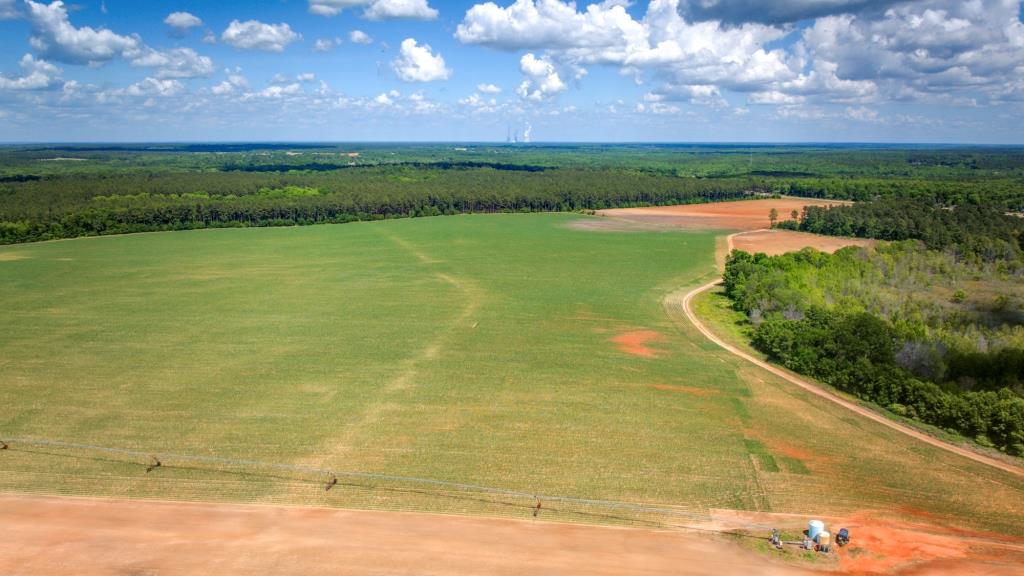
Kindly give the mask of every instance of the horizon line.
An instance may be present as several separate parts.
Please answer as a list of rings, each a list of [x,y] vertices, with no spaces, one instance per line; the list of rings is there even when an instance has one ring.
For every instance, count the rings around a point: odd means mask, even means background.
[[[502,140],[273,140],[253,139],[249,140],[76,140],[0,141],[0,147],[64,145],[68,146],[109,145],[125,146],[206,144],[215,145],[265,144],[284,145],[412,145],[477,145],[519,147],[565,145],[728,145],[759,146],[836,146],[937,147],[985,147],[1024,148],[1024,142],[1018,143],[957,142],[950,141],[920,142],[872,141],[829,141],[807,140],[749,141],[727,140],[687,141],[649,140],[624,140],[620,141],[580,140],[517,142],[509,142]]]

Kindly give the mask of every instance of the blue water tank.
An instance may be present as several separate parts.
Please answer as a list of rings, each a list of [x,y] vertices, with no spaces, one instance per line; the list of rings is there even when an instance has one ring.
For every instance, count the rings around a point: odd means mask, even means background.
[[[814,540],[820,532],[824,530],[825,526],[823,522],[819,520],[812,520],[809,522],[807,534],[810,539]]]

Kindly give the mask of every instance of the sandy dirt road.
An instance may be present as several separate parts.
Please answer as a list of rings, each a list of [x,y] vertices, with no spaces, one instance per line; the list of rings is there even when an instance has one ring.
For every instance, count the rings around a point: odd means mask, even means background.
[[[821,387],[802,378],[788,371],[761,360],[726,342],[713,333],[693,312],[691,302],[694,297],[720,284],[721,280],[717,279],[684,294],[677,292],[669,295],[666,299],[666,308],[670,313],[680,310],[685,314],[685,318],[706,338],[732,354],[771,373],[811,393],[840,405],[864,417],[926,443],[958,455],[1008,472],[1024,478],[1024,469],[1011,464],[938,439],[915,429],[895,422],[873,411],[838,396]],[[744,233],[730,234],[727,238],[728,253],[732,251],[736,237]]]
[[[331,509],[0,495],[0,575],[12,576],[73,574],[77,576],[118,575],[159,576],[214,574],[218,576],[267,574],[282,575],[456,575],[505,574],[581,575],[668,574],[728,576],[754,574],[773,576],[810,574],[804,570],[775,564],[722,538],[683,532],[561,524],[536,521],[461,517],[415,513]]]

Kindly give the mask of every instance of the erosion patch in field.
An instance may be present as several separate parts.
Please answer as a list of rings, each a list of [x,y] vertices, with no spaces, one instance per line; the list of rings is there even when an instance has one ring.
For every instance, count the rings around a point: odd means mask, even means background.
[[[820,251],[831,253],[848,246],[870,246],[874,244],[874,240],[844,237],[827,236],[795,231],[777,230],[760,230],[742,233],[733,237],[734,248],[752,253],[760,252],[770,255],[775,255],[797,251],[807,247],[812,247]]]
[[[618,346],[619,350],[628,354],[650,358],[656,357],[665,351],[650,347],[649,344],[659,342],[664,340],[664,336],[659,332],[651,330],[633,330],[621,333],[610,340]]]
[[[826,456],[821,456],[795,446],[782,437],[778,436],[759,436],[748,430],[746,434],[747,438],[756,438],[756,440],[748,440],[759,446],[763,452],[770,453],[782,471],[794,474],[809,475],[811,472],[807,465],[808,462],[823,463],[832,460]]]
[[[0,262],[5,262],[22,260],[30,258],[28,256],[14,252],[0,252]]]
[[[638,226],[647,226],[664,228],[671,227],[695,230],[754,230],[770,227],[769,213],[774,208],[778,213],[779,220],[791,219],[791,211],[800,212],[804,206],[823,206],[849,204],[845,201],[787,197],[776,199],[765,199],[683,205],[636,208],[608,209],[598,211],[598,215],[620,221],[617,225],[625,231]],[[604,229],[613,229],[617,224],[610,223],[605,225]]]

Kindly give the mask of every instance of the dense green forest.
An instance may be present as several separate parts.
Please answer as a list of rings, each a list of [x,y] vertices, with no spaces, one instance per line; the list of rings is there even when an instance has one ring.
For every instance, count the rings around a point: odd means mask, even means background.
[[[1024,150],[1012,148],[726,145],[616,145],[288,144],[175,144],[0,147],[0,244],[76,236],[206,227],[288,225],[472,212],[574,210],[741,199],[757,191],[841,199],[910,198],[937,205],[984,206],[993,211],[1024,209]]]
[[[1006,208],[997,204],[985,204],[943,205],[917,198],[883,197],[878,199],[846,206],[807,206],[798,221],[790,220],[778,223],[778,227],[795,229],[821,234],[895,240],[918,239],[929,249],[952,251],[962,258],[977,259],[987,262],[1001,262],[1017,263],[1021,260],[1024,240],[1024,218],[1006,213]]]
[[[398,166],[358,168],[341,172],[310,172],[279,174],[256,172],[208,172],[175,174],[88,176],[64,179],[21,182],[0,193],[0,242],[21,242],[87,235],[226,226],[261,226],[326,223],[475,212],[528,211],[561,211],[658,204],[678,204],[744,198],[749,185],[741,180],[704,180],[630,174],[617,171],[566,169],[536,172],[473,168],[434,168]]]
[[[771,257],[734,251],[727,261],[724,287],[735,308],[748,315],[754,346],[790,369],[813,377],[895,412],[972,438],[1015,455],[1024,455],[1024,294],[1021,268],[961,258],[951,251],[930,250],[919,241],[884,243],[872,248],[849,247],[831,255],[811,250]]]

